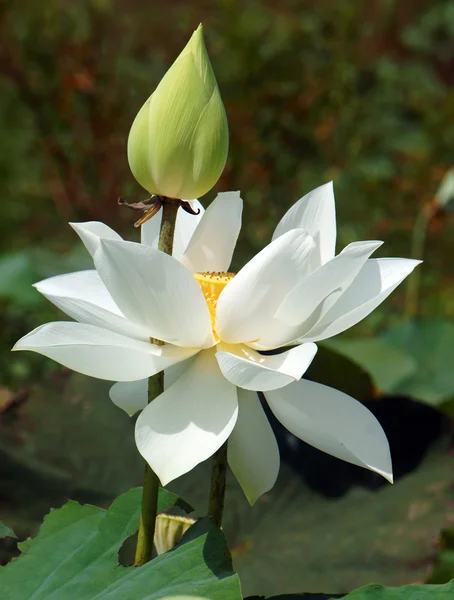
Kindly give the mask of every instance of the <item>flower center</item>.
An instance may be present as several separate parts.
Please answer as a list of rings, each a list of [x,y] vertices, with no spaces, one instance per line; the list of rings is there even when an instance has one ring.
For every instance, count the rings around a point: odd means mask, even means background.
[[[235,273],[227,272],[206,272],[202,273],[195,273],[194,276],[198,282],[204,294],[209,310],[211,318],[213,330],[214,334],[214,326],[218,299],[222,291],[229,282],[235,275]]]

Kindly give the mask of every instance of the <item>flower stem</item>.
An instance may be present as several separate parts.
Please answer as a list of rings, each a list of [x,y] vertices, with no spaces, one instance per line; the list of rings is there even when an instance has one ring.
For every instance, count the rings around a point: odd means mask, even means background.
[[[412,234],[411,258],[422,259],[424,254],[426,242],[427,231],[434,214],[434,203],[427,203],[422,208],[416,219]],[[408,319],[414,319],[417,315],[419,302],[420,280],[420,270],[416,269],[412,276],[408,279],[405,304],[405,317]]]
[[[135,557],[134,566],[140,566],[151,560],[152,556],[158,501],[159,483],[159,479],[148,464],[146,464],[144,474],[141,513]],[[162,209],[162,218],[158,249],[168,254],[172,254],[175,225],[178,208],[178,204],[164,202]],[[149,403],[162,393],[164,389],[164,373],[161,372],[149,378],[148,387],[148,401]],[[158,340],[154,340],[155,343],[162,344]]]
[[[225,442],[212,457],[212,463],[211,482],[208,511],[208,515],[212,517],[213,521],[217,527],[221,527],[224,505],[226,485],[227,455],[227,442]]]
[[[176,219],[179,205],[177,204],[163,201],[162,210],[162,218],[158,248],[158,249],[170,255],[172,254]]]

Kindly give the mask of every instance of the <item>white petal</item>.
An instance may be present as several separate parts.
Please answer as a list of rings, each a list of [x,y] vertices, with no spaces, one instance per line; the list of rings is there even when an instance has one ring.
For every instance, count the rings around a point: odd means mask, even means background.
[[[329,311],[325,315],[321,321],[304,337],[312,340],[323,340],[334,336],[355,325],[367,316],[390,295],[395,288],[408,276],[421,261],[409,259],[389,258],[368,260],[352,283]]]
[[[195,354],[199,350],[166,345],[160,346],[127,337],[92,325],[70,322],[55,322],[42,325],[19,340],[12,350],[31,350],[48,357],[70,369],[95,378],[117,381],[131,381],[148,377]]]
[[[330,182],[317,188],[306,195],[293,205],[286,213],[277,226],[273,235],[273,240],[287,232],[293,229],[299,228],[303,229],[313,237],[317,247],[317,267],[332,259],[335,253],[336,235],[335,200],[334,201],[333,183]]]
[[[285,427],[294,435],[320,450],[346,461],[373,470],[392,482],[392,469],[389,445],[385,434],[380,424],[373,414],[360,403],[349,396],[332,388],[306,380],[301,380],[280,390],[266,393],[266,398],[274,414]]]
[[[122,240],[121,236],[102,222],[92,221],[91,222],[79,223],[68,223],[74,229],[81,239],[91,256],[94,257],[94,255],[99,246],[100,239]]]
[[[143,326],[151,337],[180,346],[203,348],[212,345],[213,339],[209,311],[200,287],[189,271],[178,261],[164,253],[147,246],[131,242],[103,240],[95,256],[95,265],[103,281],[117,304],[127,318]]]
[[[223,375],[232,383],[242,388],[257,391],[266,391],[281,388],[301,378],[311,363],[317,351],[317,346],[313,344],[303,344],[279,354],[265,356],[243,345],[233,345],[219,344],[220,351],[215,354]]]
[[[149,219],[142,225],[140,229],[141,233],[141,243],[148,246],[152,247],[156,249],[158,248],[159,237],[160,233],[160,229],[162,221],[162,209],[155,215]],[[177,214],[178,219],[178,214],[181,209],[180,208]],[[176,224],[175,227],[176,230]]]
[[[110,388],[109,395],[113,403],[123,410],[130,416],[143,409],[148,405],[148,378],[135,381],[119,382],[115,384]],[[176,381],[192,362],[193,358],[189,358],[165,369],[164,374],[164,389],[166,389]]]
[[[204,208],[198,200],[191,200],[190,203],[192,208],[196,211],[200,211],[198,215],[192,215],[188,213],[181,207],[178,209],[175,227],[173,250],[172,255],[179,260],[180,260],[196,228],[204,213]],[[144,223],[141,228],[141,242],[146,245],[151,246],[157,249],[162,218],[162,210],[153,217]]]
[[[193,234],[182,258],[182,262],[191,272],[228,271],[241,227],[241,218],[243,206],[243,202],[238,192],[227,192],[219,194],[205,212]]]
[[[62,275],[58,275],[41,281],[34,285],[42,295],[61,296],[66,296],[78,299],[83,299],[88,302],[101,307],[108,311],[116,314],[122,316],[121,312],[115,303],[96,270],[92,269]]]
[[[156,249],[158,248],[159,237],[160,233],[160,229],[162,221],[162,209],[155,215],[149,219],[142,225],[140,229],[141,233],[141,243],[148,246],[152,247]],[[177,211],[177,220],[179,215],[181,208]],[[176,223],[175,228],[176,230]]]
[[[72,318],[80,322],[94,325],[149,342],[149,336],[140,325],[126,319],[116,305],[95,269],[51,277],[38,283],[34,287],[55,305]]]
[[[314,272],[305,280],[296,285],[281,304],[276,312],[276,317],[266,333],[253,347],[259,348],[278,347],[292,343],[295,339],[302,338],[318,323],[344,292],[355,278],[372,252],[380,246],[383,242],[370,241],[368,242],[356,242],[349,245],[337,256]]]
[[[280,464],[279,450],[274,434],[256,393],[238,389],[238,419],[228,441],[228,462],[234,474],[241,486],[250,504],[253,505],[260,496],[271,489],[274,485],[278,475]]]
[[[164,374],[164,390],[174,384],[191,365],[194,361],[196,357],[191,357],[187,359],[169,367],[165,369]]]
[[[163,486],[184,474],[209,457],[226,441],[236,422],[238,410],[237,391],[220,373],[212,350],[201,352],[190,366],[177,381],[146,407],[139,416],[136,425],[136,442],[140,453],[157,474]]]
[[[110,398],[114,404],[126,412],[129,416],[133,416],[137,412],[144,409],[148,403],[148,378],[135,381],[121,382],[117,382],[110,388],[109,393]]]
[[[301,230],[292,230],[268,245],[241,269],[220,294],[216,312],[216,329],[221,339],[230,343],[250,342],[258,339],[264,335],[271,324],[277,309],[297,282],[305,279],[311,270],[311,256],[315,247],[313,239]]]

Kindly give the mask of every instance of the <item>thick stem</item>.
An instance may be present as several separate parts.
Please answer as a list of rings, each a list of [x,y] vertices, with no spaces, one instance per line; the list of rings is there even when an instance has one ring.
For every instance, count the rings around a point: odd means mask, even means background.
[[[226,485],[227,455],[227,442],[225,442],[212,457],[212,463],[211,482],[208,511],[208,515],[211,516],[216,526],[221,528],[224,505]]]
[[[159,486],[159,479],[147,463],[145,467],[143,487],[141,512],[134,566],[140,566],[151,560],[152,556],[157,510]],[[172,255],[174,233],[178,204],[171,204],[164,201],[159,243],[158,249],[168,254]],[[148,401],[149,403],[164,391],[164,373],[161,372],[149,378],[148,389]],[[157,340],[154,340],[155,343],[162,343]]]
[[[145,463],[143,486],[142,507],[134,562],[135,566],[141,566],[150,561],[152,557],[155,526],[157,512],[159,481],[157,476],[149,466]]]
[[[158,248],[160,250],[170,255],[172,254],[176,218],[179,205],[175,203],[171,203],[164,200],[162,207],[162,218]]]

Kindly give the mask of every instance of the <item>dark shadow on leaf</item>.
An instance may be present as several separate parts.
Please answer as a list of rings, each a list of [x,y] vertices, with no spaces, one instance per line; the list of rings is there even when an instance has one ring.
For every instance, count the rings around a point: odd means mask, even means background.
[[[416,469],[421,463],[433,443],[448,430],[448,420],[442,413],[431,407],[405,396],[384,396],[367,400],[362,403],[374,414],[384,429],[390,445],[395,481]],[[282,460],[301,476],[311,489],[328,498],[338,498],[344,496],[354,485],[373,490],[388,484],[377,474],[324,453],[293,436],[276,418],[269,408],[262,394],[258,394],[277,439]]]
[[[192,541],[201,536],[206,536],[203,549],[203,557],[207,566],[218,579],[222,579],[231,576],[233,570],[232,561],[224,535],[213,523],[210,517],[206,517],[197,521],[184,535],[180,543],[175,546],[170,552]]]
[[[118,552],[118,561],[119,565],[127,567],[134,565],[135,549],[136,549],[138,533],[136,532],[125,539]]]

